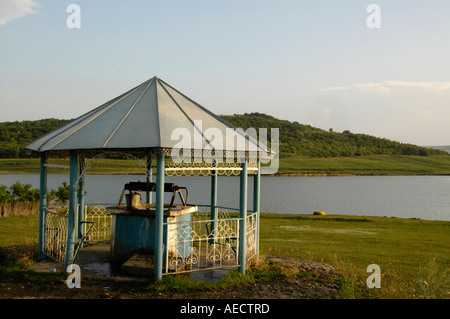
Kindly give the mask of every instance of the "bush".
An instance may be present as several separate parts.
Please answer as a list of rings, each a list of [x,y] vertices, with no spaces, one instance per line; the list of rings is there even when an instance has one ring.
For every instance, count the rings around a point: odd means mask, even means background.
[[[18,181],[8,188],[6,185],[0,185],[0,217],[22,216],[29,215],[34,215],[38,214],[39,210],[40,190],[36,188],[33,188],[31,184],[22,184]],[[49,204],[52,201],[60,202],[63,206],[68,201],[70,196],[69,185],[65,182],[63,182],[62,186],[59,186],[57,191],[53,190],[48,190],[47,195],[47,200]]]
[[[38,202],[40,198],[40,193],[39,189],[34,188],[33,189],[31,184],[22,184],[18,181],[10,187],[10,192],[12,197],[12,201],[15,202]]]
[[[69,200],[70,196],[70,188],[68,184],[64,181],[62,185],[63,186],[59,186],[57,191],[54,193],[58,202],[61,202],[63,205]]]
[[[433,258],[426,263],[427,264],[421,266],[418,273],[417,279],[414,286],[414,290],[416,298],[425,299],[437,299],[450,298],[449,290],[448,290],[450,283],[449,278],[450,273],[448,268],[444,268],[440,267],[435,258]]]

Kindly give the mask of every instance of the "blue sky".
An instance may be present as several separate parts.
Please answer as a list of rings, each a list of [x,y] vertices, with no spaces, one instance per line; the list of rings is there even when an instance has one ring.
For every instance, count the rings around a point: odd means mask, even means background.
[[[335,131],[348,130],[420,145],[450,145],[450,0],[415,1],[411,0],[384,1],[340,0],[306,1],[266,0],[224,1],[202,0],[92,1],[0,0],[0,121],[33,120],[52,117],[68,119],[77,117],[156,75],[216,114],[262,112],[276,117]],[[66,21],[70,14],[65,9],[72,3],[79,4],[81,28],[68,29]],[[381,28],[369,29],[365,20],[372,14],[365,10],[372,3],[379,5]]]

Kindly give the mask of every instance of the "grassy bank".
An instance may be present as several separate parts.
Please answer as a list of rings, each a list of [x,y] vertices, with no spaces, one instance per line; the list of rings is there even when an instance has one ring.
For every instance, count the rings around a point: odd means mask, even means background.
[[[450,175],[450,156],[444,155],[416,156],[394,155],[372,155],[368,156],[348,157],[313,158],[305,157],[289,157],[280,159],[279,174],[308,175],[337,175],[341,174],[356,175]],[[0,174],[16,174],[27,173],[35,174],[39,173],[39,159],[0,159]],[[104,165],[100,168],[92,168],[88,170],[88,174],[139,174],[143,172],[142,168],[136,166],[136,163],[132,161],[116,161],[113,166]]]
[[[39,173],[40,161],[41,160],[32,158],[33,159],[0,159],[0,174],[35,174]]]
[[[324,216],[302,215],[281,215],[270,214],[262,216],[260,246],[262,251],[277,255],[282,255],[323,262],[334,266],[347,278],[342,293],[343,297],[351,298],[356,297],[375,296],[391,298],[408,298],[424,296],[426,292],[420,291],[420,281],[428,277],[428,284],[434,282],[435,288],[440,291],[449,290],[450,242],[450,222],[378,217],[370,217],[331,215]],[[365,281],[368,276],[366,269],[369,264],[376,264],[380,266],[382,275],[382,289],[368,290]],[[441,286],[446,280],[447,288]]]
[[[342,288],[340,293],[342,298],[449,298],[450,232],[450,222],[394,218],[330,215],[325,216],[261,214],[261,225],[260,249],[263,254],[295,257],[299,259],[323,262],[333,266],[342,274]],[[0,247],[36,243],[38,239],[38,216],[21,216],[21,217],[0,218]],[[381,289],[367,289],[366,280],[369,275],[366,271],[369,264],[378,264],[381,270]]]
[[[38,234],[39,220],[39,216],[34,215],[32,216],[26,216],[10,217],[0,218],[0,247],[17,246],[27,245],[35,243],[38,243],[39,233]]]
[[[313,158],[299,157],[292,157],[281,159],[278,173],[283,174],[287,174],[336,175],[340,174],[359,175],[450,175],[450,156],[443,155],[425,156],[385,155],[369,155],[371,156],[349,157]]]
[[[39,174],[40,170],[40,159],[32,158],[28,159],[0,159],[0,174]],[[144,174],[144,169],[138,166],[135,161],[129,160],[123,160],[121,161],[116,161],[112,164],[107,162],[99,167],[89,168],[88,174]],[[69,165],[68,160],[64,161],[59,164],[65,165]],[[59,170],[58,173],[63,172],[68,174],[69,170]],[[51,169],[49,169],[49,174],[53,173]]]

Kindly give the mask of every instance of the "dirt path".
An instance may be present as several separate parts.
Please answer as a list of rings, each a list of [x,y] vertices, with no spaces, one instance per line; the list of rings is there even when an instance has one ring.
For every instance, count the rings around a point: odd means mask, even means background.
[[[295,272],[301,270],[314,274],[313,278],[290,277],[278,280],[271,280],[252,285],[248,284],[226,289],[219,288],[212,291],[166,292],[149,291],[145,288],[149,285],[149,281],[131,281],[114,278],[97,277],[83,278],[81,288],[68,288],[63,279],[53,282],[46,280],[39,282],[30,279],[22,275],[12,278],[10,276],[2,277],[0,272],[0,299],[20,298],[25,299],[338,299],[339,286],[336,281],[337,272],[331,267],[324,264],[308,261],[300,261],[293,258],[266,256],[268,263],[276,263]],[[25,246],[13,248],[0,248],[0,264],[4,264],[12,260],[28,258],[37,252],[35,246]]]

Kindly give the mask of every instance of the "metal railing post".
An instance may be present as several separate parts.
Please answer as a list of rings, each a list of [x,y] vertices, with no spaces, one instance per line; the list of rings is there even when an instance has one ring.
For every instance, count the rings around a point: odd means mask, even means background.
[[[157,158],[157,162],[156,203],[155,230],[155,280],[158,281],[162,279],[163,252],[163,231],[164,209],[164,182],[165,166],[164,155],[158,153]]]
[[[79,206],[78,215],[78,232],[77,236],[79,240],[80,239],[84,237],[85,231],[83,222],[85,221],[85,212],[84,205],[85,207],[84,184],[84,174],[83,170],[84,166],[84,159],[81,155],[78,162],[78,166],[79,176],[81,176],[78,187],[78,202]]]
[[[212,222],[210,232],[214,239],[217,235],[217,210],[218,212],[217,203],[217,180],[218,174],[217,170],[213,170],[212,172],[211,181],[211,202],[210,206],[211,214],[211,218]],[[214,241],[213,243],[217,240],[213,239]]]
[[[246,269],[246,227],[247,217],[246,219],[247,211],[247,160],[246,158],[242,165],[242,169],[240,177],[240,216],[239,239],[239,254],[240,272],[245,275]]]
[[[254,183],[253,210],[256,215],[255,217],[256,219],[256,255],[258,260],[259,258],[259,246],[260,224],[260,190],[261,168],[261,164],[259,158],[257,160],[257,172],[255,176],[254,177]]]
[[[76,150],[70,150],[70,190],[69,209],[69,213],[67,223],[67,241],[65,261],[65,265],[64,269],[67,269],[68,265],[72,264],[74,255],[75,248],[76,232],[75,226],[77,209],[77,188],[76,186],[78,178],[78,154]]]
[[[45,232],[46,217],[47,199],[47,169],[46,165],[47,159],[47,155],[46,151],[41,153],[40,168],[40,191],[39,214],[39,259],[45,259],[44,249],[45,245],[45,238],[44,240]]]
[[[151,156],[147,158],[147,168],[146,181],[148,182],[152,182],[152,162],[153,158]],[[152,202],[152,192],[148,191],[146,193],[146,202],[147,204],[151,204]]]

